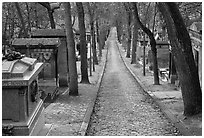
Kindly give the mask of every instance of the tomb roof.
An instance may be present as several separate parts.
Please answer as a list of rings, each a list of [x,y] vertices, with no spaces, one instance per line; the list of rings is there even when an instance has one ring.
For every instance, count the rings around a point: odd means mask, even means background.
[[[54,46],[59,44],[60,42],[59,38],[16,38],[12,41],[12,45],[16,45],[17,46],[22,45],[20,46],[33,45],[41,45],[45,46],[47,45],[52,46],[52,45]]]

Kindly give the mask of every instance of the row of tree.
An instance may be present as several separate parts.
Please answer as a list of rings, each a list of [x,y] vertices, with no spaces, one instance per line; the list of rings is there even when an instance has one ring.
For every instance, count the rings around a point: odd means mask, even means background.
[[[20,38],[24,38],[29,37],[30,32],[34,29],[66,29],[67,41],[68,56],[69,80],[70,84],[69,85],[70,95],[78,95],[78,88],[76,67],[75,50],[75,37],[73,31],[79,30],[80,38],[81,68],[81,83],[89,83],[88,71],[87,56],[87,50],[86,31],[90,29],[91,35],[91,52],[93,56],[93,63],[90,58],[90,75],[92,75],[92,68],[95,72],[95,65],[97,65],[102,55],[102,50],[104,47],[108,32],[110,27],[110,23],[107,18],[108,12],[103,10],[107,3],[97,3],[89,2],[85,3],[79,2],[73,3],[41,2],[29,3],[31,2],[24,2],[20,3],[16,2],[12,3],[11,2],[3,3],[3,16],[2,20],[3,24],[3,44],[9,44],[13,38],[19,37]],[[99,53],[97,53],[97,47],[98,45]]]
[[[90,66],[89,71],[90,69],[90,75],[92,75],[92,68],[93,66],[93,71],[95,71],[95,65],[98,65],[98,56],[96,47],[96,43],[98,43],[99,49],[99,57],[103,56],[102,55],[102,49],[104,48],[105,42],[107,37],[108,29],[100,28],[101,26],[102,25],[97,22],[100,22],[99,17],[96,12],[97,7],[96,3],[88,3],[77,2],[71,6],[71,4],[66,2],[64,3],[63,4],[66,17],[64,15],[66,33],[67,39],[68,57],[68,61],[69,79],[69,95],[74,95],[72,96],[78,95],[78,81],[76,63],[75,40],[73,32],[72,22],[72,13],[71,9],[72,6],[76,6],[78,18],[78,25],[80,37],[79,36],[80,44],[81,68],[81,83],[90,83],[89,80],[88,72],[87,53],[87,48],[86,31],[87,29],[85,24],[86,22],[85,14],[88,14],[89,18],[88,23],[90,26],[91,41],[90,44],[91,44],[90,53],[93,53],[93,63],[92,61],[92,57],[91,55],[89,60],[90,62]],[[104,24],[102,23],[103,26],[107,26],[109,24]],[[87,12],[84,11],[86,10]]]
[[[29,37],[31,30],[36,29],[45,29],[49,28],[53,29],[57,28],[58,29],[64,28],[65,24],[64,17],[65,17],[64,10],[62,3],[58,2],[3,2],[2,7],[2,35],[4,39],[2,40],[4,40],[3,44],[7,43],[13,38],[19,37],[20,38],[25,37]],[[108,18],[105,18],[107,13],[103,12],[102,8],[105,7],[105,3],[89,3],[90,5],[91,10],[92,10],[92,6],[93,4],[97,5],[95,9],[95,11],[93,11],[94,14],[93,17],[95,23],[97,19],[99,28],[104,24],[102,20],[106,20]],[[73,28],[77,28],[76,18],[78,15],[76,4],[73,2],[69,4],[71,4],[72,20],[72,24]],[[86,28],[89,27],[89,20],[88,9],[85,3],[82,4],[85,6],[84,12],[85,10],[85,24]]]
[[[199,81],[198,70],[195,64],[192,49],[191,39],[190,39],[188,30],[187,29],[193,22],[197,21],[201,21],[202,12],[201,8],[203,3],[169,3],[159,2],[157,3],[123,3],[123,5],[118,4],[118,6],[126,12],[126,18],[127,16],[125,23],[119,16],[116,21],[116,25],[118,34],[118,40],[119,42],[126,40],[126,45],[127,52],[126,57],[129,58],[131,57],[131,63],[134,64],[136,63],[136,53],[138,37],[142,38],[137,29],[141,29],[149,38],[149,43],[150,43],[153,62],[154,82],[155,85],[159,85],[158,67],[157,60],[157,53],[155,37],[155,28],[162,28],[163,30],[167,30],[168,38],[170,42],[172,49],[172,53],[175,62],[176,68],[180,83],[184,104],[184,115],[190,116],[202,112],[202,94],[200,85]],[[132,40],[132,48],[131,48],[131,42]],[[130,54],[131,49],[133,50]],[[119,31],[123,30],[124,32]]]
[[[89,2],[83,3],[79,2],[73,3],[41,2],[30,3],[24,2],[20,3],[14,2],[16,3],[3,3],[2,30],[3,43],[9,42],[12,38],[19,37],[29,37],[29,34],[32,29],[49,28],[65,28],[67,37],[69,57],[70,85],[70,95],[78,95],[78,88],[75,55],[75,44],[73,30],[77,24],[80,32],[81,60],[82,83],[89,83],[87,66],[86,43],[86,36],[85,31],[90,27],[91,37],[91,44],[93,55],[93,63],[90,63],[90,72],[91,69],[95,70],[95,66],[102,55],[102,50],[104,47],[108,32],[112,26],[116,26],[117,30],[118,41],[122,43],[125,42],[127,49],[126,57],[131,59],[131,63],[134,64],[137,62],[136,58],[137,40],[145,33],[149,38],[153,58],[154,84],[158,85],[159,83],[157,60],[157,55],[156,42],[154,38],[155,30],[158,28],[162,28],[162,30],[166,30],[172,47],[172,53],[176,62],[176,67],[181,86],[184,104],[184,115],[191,115],[201,112],[202,102],[202,97],[200,84],[199,82],[197,68],[195,64],[192,52],[191,42],[186,28],[194,22],[196,21],[200,21],[202,16],[202,3],[165,3],[161,2],[155,3],[146,3],[119,2],[121,3],[113,2],[105,3],[93,2]],[[97,54],[97,47],[96,43],[98,43],[99,54]],[[140,33],[142,29],[144,33]],[[132,48],[132,54],[130,52]]]

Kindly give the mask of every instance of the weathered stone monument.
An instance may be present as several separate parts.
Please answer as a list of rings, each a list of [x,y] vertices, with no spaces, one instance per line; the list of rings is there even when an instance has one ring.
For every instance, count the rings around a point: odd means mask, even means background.
[[[65,29],[36,29],[31,32],[31,37],[34,38],[51,38],[51,39],[55,38],[59,38],[60,40],[60,45],[58,47],[58,54],[59,52],[57,59],[58,70],[59,76],[59,86],[62,87],[67,87],[68,85],[68,53],[66,38],[66,34]]]
[[[26,55],[28,57],[34,58],[38,59],[38,62],[42,62],[44,63],[44,67],[43,70],[40,75],[40,78],[42,78],[45,80],[57,79],[57,61],[58,47],[60,44],[60,40],[57,38],[15,38],[12,42],[12,47],[16,49],[15,50],[21,53]]]
[[[38,89],[38,76],[43,68],[43,63],[37,62],[37,59],[25,57],[21,57],[13,60],[9,58],[2,60],[2,135],[13,135],[17,136],[22,135],[20,136],[27,135],[37,135],[42,129],[45,125],[44,116],[44,111],[43,102],[41,99],[41,94]]]
[[[28,57],[35,58],[39,61],[37,62],[43,62],[44,64],[44,66],[42,70],[39,75],[39,83],[40,89],[44,91],[46,95],[50,95],[52,97],[56,95],[58,91],[59,84],[58,69],[58,59],[57,61],[58,55],[58,48],[61,43],[60,42],[59,38],[15,38],[12,42],[12,47],[16,49],[15,50],[21,53],[26,55]]]

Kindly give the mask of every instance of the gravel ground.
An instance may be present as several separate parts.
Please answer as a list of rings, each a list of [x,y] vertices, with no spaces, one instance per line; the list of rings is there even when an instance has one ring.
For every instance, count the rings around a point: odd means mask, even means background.
[[[138,85],[126,69],[119,56],[118,50],[115,44],[115,34],[113,30],[111,36],[109,40],[109,50],[107,66],[102,83],[98,96],[92,117],[90,122],[88,132],[87,130],[87,135],[104,136],[114,136],[118,135],[135,136],[175,136],[180,135],[176,129],[169,121],[161,112],[159,108],[155,105],[151,99],[146,96],[138,86]]]
[[[91,84],[86,84],[78,83],[78,86],[79,96],[69,96],[69,95],[68,91],[67,93],[64,88],[60,88],[60,94],[57,98],[57,99],[52,102],[54,103],[45,103],[46,108],[45,109],[45,123],[48,124],[52,124],[52,126],[49,131],[47,135],[48,136],[80,136],[81,134],[80,129],[84,118],[90,103],[94,100],[93,94],[94,96],[98,90],[97,83],[100,75],[102,71],[102,67],[104,66],[105,61],[106,49],[105,49],[101,52],[103,52],[103,56],[100,60],[99,65],[95,65],[95,72],[92,72],[92,76],[89,76],[89,80]],[[81,78],[80,67],[80,62],[77,63],[78,75],[78,81],[80,82]]]

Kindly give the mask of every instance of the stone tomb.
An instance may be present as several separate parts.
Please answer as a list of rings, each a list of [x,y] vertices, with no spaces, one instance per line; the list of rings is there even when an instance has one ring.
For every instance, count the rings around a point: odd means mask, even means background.
[[[24,58],[11,61],[5,60],[2,61],[2,135],[15,135],[15,136],[19,135],[23,136],[24,135],[37,135],[42,129],[45,125],[44,122],[44,111],[43,102],[40,97],[41,95],[38,89],[38,76],[43,68],[43,63],[38,63],[36,59],[26,57],[22,57]]]
[[[60,42],[58,38],[15,38],[12,42],[12,47],[16,49],[15,50],[21,53],[26,55],[28,57],[34,58],[38,59],[38,62],[42,62],[44,63],[44,67],[42,72],[41,72],[39,77],[45,80],[57,79],[57,51],[58,47],[60,44]]]
[[[59,78],[59,86],[62,87],[68,87],[68,77],[69,79],[68,72],[68,53],[66,37],[66,33],[65,29],[36,29],[31,31],[31,38],[36,39],[42,38],[47,39],[56,39],[56,38],[60,39],[60,43],[57,50],[58,50],[58,53],[61,53],[57,55],[57,67]]]
[[[59,62],[57,61],[58,55],[58,48],[61,43],[59,39],[60,38],[15,38],[12,42],[12,47],[16,49],[15,50],[27,56],[32,58],[36,58],[38,61],[39,62],[43,62],[44,67],[43,68],[39,75],[39,84],[40,90],[42,90],[44,91],[46,95],[50,95],[52,97],[56,95],[58,91],[59,83],[59,79],[58,74],[59,76],[58,70]]]

